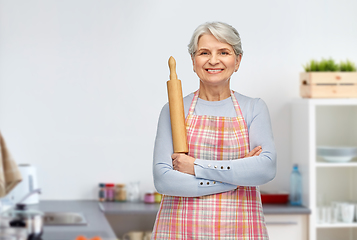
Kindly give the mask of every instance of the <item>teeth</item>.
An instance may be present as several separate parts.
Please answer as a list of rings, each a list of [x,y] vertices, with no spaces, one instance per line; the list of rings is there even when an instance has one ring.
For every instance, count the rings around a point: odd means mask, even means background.
[[[209,69],[206,71],[211,72],[217,72],[221,71],[221,69],[217,69],[213,70],[214,69]]]

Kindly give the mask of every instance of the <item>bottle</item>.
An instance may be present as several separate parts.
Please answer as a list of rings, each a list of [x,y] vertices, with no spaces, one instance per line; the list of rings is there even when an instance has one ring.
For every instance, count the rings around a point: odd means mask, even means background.
[[[291,206],[292,205],[302,205],[302,182],[301,175],[298,169],[298,165],[296,164],[294,164],[290,179],[290,193],[289,198]]]
[[[106,201],[106,191],[105,184],[101,183],[99,184],[99,188],[98,197],[99,201],[103,202]]]

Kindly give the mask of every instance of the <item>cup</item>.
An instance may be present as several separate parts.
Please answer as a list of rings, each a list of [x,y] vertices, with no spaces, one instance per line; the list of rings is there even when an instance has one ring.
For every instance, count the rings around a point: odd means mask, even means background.
[[[332,223],[333,208],[331,207],[326,207],[325,210],[326,208],[325,223]]]
[[[317,208],[317,223],[322,224],[326,223],[330,223],[331,221],[331,209],[330,207],[322,206]]]
[[[345,204],[341,204],[341,211],[342,221],[346,223],[352,223],[354,218],[355,209],[355,205],[353,204],[347,203],[343,203]]]
[[[316,207],[316,223],[318,223],[319,225],[320,221],[320,208],[318,207]]]
[[[337,206],[333,206],[332,209],[332,217],[331,221],[332,223],[336,223],[339,222],[339,208]]]
[[[316,210],[317,210],[316,213],[316,222],[319,224],[323,223],[322,208],[323,207],[317,207]]]
[[[123,240],[143,240],[144,236],[144,232],[138,231],[134,231],[126,233],[123,236]]]
[[[325,207],[321,207],[320,210],[321,208],[320,213],[320,218],[321,218],[320,222],[322,223],[326,223],[327,215],[327,208]]]
[[[343,222],[342,215],[342,208],[345,204],[349,204],[346,202],[342,202],[334,201],[336,202],[332,202],[332,206],[334,214],[333,218],[333,222]]]

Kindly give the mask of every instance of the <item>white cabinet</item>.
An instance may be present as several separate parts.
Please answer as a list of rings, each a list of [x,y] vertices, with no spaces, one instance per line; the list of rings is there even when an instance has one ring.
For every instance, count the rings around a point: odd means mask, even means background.
[[[269,239],[274,240],[287,240],[285,239],[294,240],[307,240],[308,233],[307,229],[308,225],[308,215],[294,215],[290,214],[288,215],[265,215],[266,225],[269,235]]]
[[[326,223],[322,224],[317,222],[317,205],[328,205],[332,202],[336,201],[351,202],[357,202],[357,158],[353,159],[351,162],[343,163],[329,163],[316,156],[316,146],[357,146],[357,99],[295,99],[292,104],[292,112],[291,116],[292,124],[292,163],[299,163],[299,168],[303,178],[303,205],[311,209],[311,213],[309,217],[309,240],[336,240],[348,240],[357,239],[357,223]]]

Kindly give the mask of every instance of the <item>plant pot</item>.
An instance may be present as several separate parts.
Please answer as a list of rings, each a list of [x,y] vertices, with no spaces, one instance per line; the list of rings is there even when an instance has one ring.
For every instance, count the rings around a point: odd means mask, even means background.
[[[304,98],[357,98],[357,72],[301,72],[300,75],[300,95]]]

